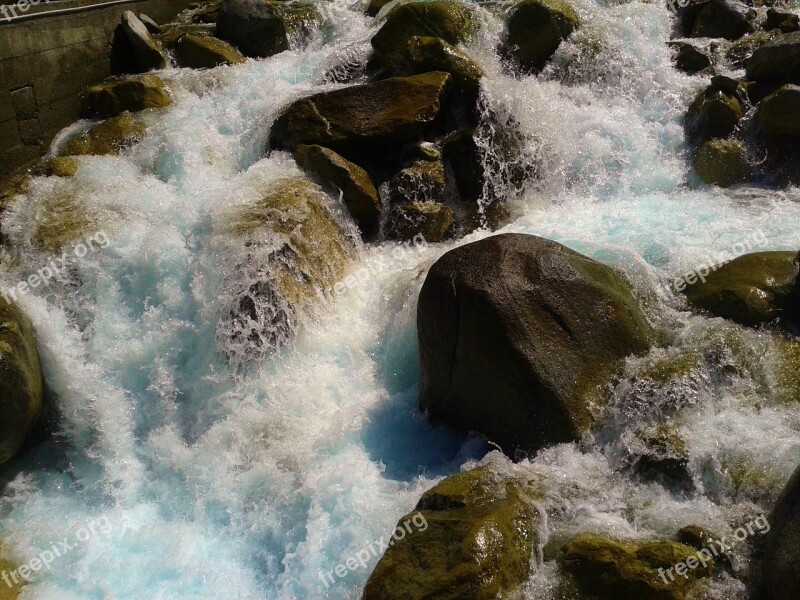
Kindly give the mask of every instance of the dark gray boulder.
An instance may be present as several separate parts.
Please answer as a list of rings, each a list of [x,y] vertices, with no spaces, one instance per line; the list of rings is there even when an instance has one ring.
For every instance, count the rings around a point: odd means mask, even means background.
[[[763,600],[796,600],[800,585],[800,466],[794,473],[782,493],[769,519],[771,529],[767,535],[763,559],[763,581],[762,586]]]
[[[653,333],[635,300],[628,282],[617,271],[552,241],[524,234],[502,234],[456,248],[439,259],[430,270],[420,294],[417,317],[421,367],[420,408],[435,420],[442,420],[458,429],[482,433],[510,455],[577,439],[593,424],[589,405],[607,400],[606,387],[625,357],[649,350]]]
[[[800,83],[800,32],[793,32],[778,36],[757,48],[746,65],[746,75],[747,79],[759,82],[784,83]]]
[[[756,15],[755,11],[743,3],[736,0],[712,0],[702,8],[694,22],[691,37],[723,38],[732,41],[754,31],[753,23]]]

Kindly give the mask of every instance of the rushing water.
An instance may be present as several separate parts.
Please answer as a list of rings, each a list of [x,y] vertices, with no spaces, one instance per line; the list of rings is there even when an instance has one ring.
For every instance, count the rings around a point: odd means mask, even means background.
[[[288,154],[263,155],[269,127],[277,111],[290,100],[323,88],[325,72],[345,59],[363,60],[375,24],[356,7],[343,11],[329,4],[329,24],[309,48],[211,71],[165,70],[175,101],[169,109],[148,115],[149,136],[119,157],[84,157],[74,179],[41,178],[4,218],[1,228],[14,247],[1,263],[4,289],[38,270],[52,258],[32,234],[54,194],[77,199],[109,240],[78,260],[60,280],[20,299],[36,326],[46,380],[56,399],[60,419],[56,437],[17,464],[0,499],[0,533],[5,555],[22,565],[63,539],[73,546],[36,575],[21,597],[51,600],[356,598],[376,560],[327,587],[319,576],[388,531],[438,479],[485,455],[486,444],[428,424],[417,410],[416,298],[427,266],[455,243],[413,249],[390,243],[360,247],[352,268],[381,263],[357,286],[304,321],[288,347],[234,378],[215,326],[234,292],[224,275],[244,254],[220,237],[214,225],[248,201],[263,184],[300,173]],[[486,71],[485,100],[496,112],[513,116],[531,139],[529,151],[540,160],[540,174],[512,204],[514,221],[504,229],[551,238],[627,272],[655,322],[669,333],[673,347],[628,364],[630,374],[642,363],[726,334],[724,322],[692,315],[660,285],[722,251],[800,248],[800,205],[797,190],[716,189],[691,179],[680,117],[703,82],[674,70],[667,46],[673,19],[661,4],[579,1],[584,26],[541,76],[516,80],[504,74],[493,49],[502,23],[487,11],[482,36],[467,48]],[[777,400],[771,341],[759,332],[739,332],[749,363],[733,377],[722,377],[723,359],[704,362],[700,379],[676,391],[690,399],[674,424],[686,440],[696,494],[643,483],[622,469],[624,439],[661,405],[643,407],[629,401],[632,378],[622,379],[597,437],[544,450],[534,459],[515,465],[495,452],[487,457],[502,469],[539,473],[546,482],[550,540],[589,530],[642,539],[671,536],[683,525],[699,522],[724,533],[768,508],[800,458],[800,405]],[[556,583],[554,562],[537,565],[524,595],[544,599]],[[720,598],[744,597],[743,584],[730,577],[711,590]],[[747,473],[744,482],[731,476],[732,465]]]

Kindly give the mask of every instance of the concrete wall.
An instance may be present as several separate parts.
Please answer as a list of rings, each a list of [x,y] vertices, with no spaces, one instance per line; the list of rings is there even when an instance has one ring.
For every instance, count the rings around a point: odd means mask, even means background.
[[[166,22],[190,4],[192,0],[137,0],[109,6],[93,7],[109,0],[42,0],[38,5],[29,7],[24,21],[10,21],[0,16],[0,178],[46,152],[54,136],[64,127],[77,119],[81,92],[89,85],[100,81],[110,74],[108,45],[124,11],[144,12],[160,23]],[[78,12],[54,16],[51,11],[78,8]]]

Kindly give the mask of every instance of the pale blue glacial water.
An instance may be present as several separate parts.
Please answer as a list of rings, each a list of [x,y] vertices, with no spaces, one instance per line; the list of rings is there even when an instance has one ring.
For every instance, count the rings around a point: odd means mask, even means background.
[[[176,102],[164,112],[148,115],[149,136],[122,156],[84,158],[74,180],[40,179],[1,225],[18,249],[3,265],[3,285],[11,285],[47,263],[48,255],[32,246],[30,234],[52,191],[71,192],[95,215],[112,244],[80,261],[71,279],[21,301],[37,327],[46,380],[57,397],[62,418],[58,439],[24,463],[0,500],[0,534],[6,555],[22,565],[93,518],[107,517],[112,525],[57,560],[24,590],[22,599],[170,599],[357,598],[370,569],[358,569],[327,589],[319,576],[389,530],[439,478],[484,455],[484,444],[427,423],[417,410],[415,304],[426,267],[454,243],[401,252],[395,244],[361,247],[353,271],[378,256],[392,264],[304,322],[291,344],[241,378],[233,377],[221,354],[215,325],[232,293],[225,276],[242,256],[215,232],[214,225],[255,197],[265,183],[300,173],[288,155],[263,156],[270,122],[286,102],[316,90],[335,53],[366,40],[372,30],[369,20],[354,13],[333,13],[327,44],[209,72],[166,71]],[[706,319],[690,316],[677,299],[655,292],[656,285],[763,231],[766,249],[800,248],[800,207],[797,190],[720,190],[696,185],[689,172],[680,118],[702,81],[673,70],[667,46],[670,15],[660,4],[598,4],[585,0],[578,4],[587,26],[574,42],[561,48],[550,71],[538,79],[513,80],[502,73],[492,48],[501,24],[488,15],[484,36],[468,48],[487,71],[486,98],[495,111],[510,113],[532,137],[531,152],[540,156],[542,174],[512,206],[516,220],[503,230],[543,235],[625,270],[648,303],[651,318],[672,330],[681,345],[709,326]],[[709,390],[704,405],[690,409],[680,422],[705,492],[687,500],[656,484],[638,484],[618,471],[600,442],[557,446],[518,466],[495,454],[489,457],[508,470],[526,469],[548,478],[548,500],[562,517],[551,522],[550,536],[591,529],[634,537],[671,536],[677,527],[695,521],[723,527],[732,519],[760,512],[762,498],[732,492],[723,471],[712,469],[716,455],[742,456],[777,481],[785,480],[800,458],[800,411],[763,400],[763,409],[752,408],[759,391],[743,381],[739,386]],[[537,598],[551,589],[553,565],[545,564],[532,577],[527,594]],[[734,598],[741,586],[732,581],[724,592]]]

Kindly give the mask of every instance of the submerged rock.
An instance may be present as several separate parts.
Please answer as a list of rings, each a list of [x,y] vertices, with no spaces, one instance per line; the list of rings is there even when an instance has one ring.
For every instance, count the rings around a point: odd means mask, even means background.
[[[777,36],[756,49],[746,65],[746,78],[758,82],[789,83],[800,83],[800,31]]]
[[[375,152],[395,155],[399,150],[397,145],[416,139],[437,120],[451,80],[449,73],[433,72],[417,76],[392,78],[369,84],[353,86],[329,92],[322,92],[294,102],[275,120],[270,133],[270,147],[295,149],[299,144],[316,144],[331,148],[351,159],[361,153],[376,160]]]
[[[389,239],[411,240],[420,235],[429,243],[438,243],[447,238],[452,232],[455,217],[453,211],[449,206],[433,202],[411,202],[396,205],[391,209],[387,220],[386,235]]]
[[[41,419],[43,385],[34,329],[28,318],[17,306],[3,298],[0,298],[0,371],[2,375],[0,381],[0,465],[12,458],[23,445],[27,436]]]
[[[82,116],[86,118],[107,118],[116,116],[125,111],[136,112],[150,108],[161,108],[170,105],[171,100],[160,78],[153,75],[146,74],[132,77],[113,78],[89,88],[82,106]]]
[[[423,202],[444,202],[447,184],[444,167],[440,160],[421,160],[395,174],[388,183],[388,196],[390,201],[394,203]]]
[[[310,311],[318,299],[342,280],[346,268],[355,253],[355,241],[351,232],[339,221],[330,208],[331,199],[316,186],[304,178],[288,178],[278,182],[265,192],[263,198],[230,218],[220,226],[219,232],[247,248],[247,258],[230,273],[229,285],[238,288],[228,316],[218,324],[218,333],[227,343],[229,357],[236,366],[245,365],[254,359],[267,356],[283,345],[295,331],[300,316]]]
[[[564,40],[568,38],[581,24],[577,12],[564,0],[524,0],[512,8],[508,18],[507,31],[501,49],[502,54],[511,61],[514,69],[524,74],[540,72]]]
[[[449,477],[422,496],[414,512],[401,519],[395,532],[404,530],[401,540],[398,533],[370,576],[364,589],[363,600],[406,600],[420,598],[443,600],[493,600],[500,594],[511,593],[527,580],[532,552],[538,543],[537,528],[539,517],[531,502],[536,493],[529,484],[504,478],[484,466]]]
[[[559,561],[564,569],[573,576],[582,592],[599,600],[641,599],[656,600],[684,600],[701,579],[711,575],[711,559],[706,559],[706,565],[701,564],[696,549],[677,542],[665,541],[638,543],[621,543],[596,535],[584,534],[573,539],[563,547]],[[666,574],[669,569],[674,570],[679,563],[683,565],[684,573]],[[696,566],[690,569],[685,567],[693,562]]]
[[[223,0],[217,21],[217,36],[234,44],[246,56],[256,58],[268,57],[290,49],[293,44],[305,42],[318,27],[322,21],[321,15],[311,2],[288,0]]]
[[[167,68],[168,61],[166,56],[150,33],[147,28],[132,11],[125,11],[122,15],[120,24],[115,31],[112,43],[111,58],[111,74],[134,73],[144,73],[151,70]]]
[[[630,449],[635,471],[643,475],[647,478],[659,478],[663,477],[672,482],[682,485],[690,485],[692,477],[689,468],[689,457],[687,453],[685,441],[681,438],[673,427],[665,426],[649,428],[638,431],[636,435],[636,441],[640,443]]]
[[[0,600],[17,600],[21,591],[23,586],[15,582],[9,576],[10,582],[10,586],[4,582],[2,586],[0,586]],[[17,566],[13,565],[1,558],[0,559],[0,573],[11,573],[17,570]]]
[[[245,59],[241,53],[231,45],[219,39],[209,36],[185,35],[178,40],[175,46],[175,57],[180,67],[195,68],[212,68],[222,65],[233,65],[243,63]]]
[[[317,145],[299,145],[294,153],[298,163],[304,170],[314,173],[327,185],[341,191],[343,200],[349,212],[365,235],[371,235],[377,230],[380,213],[380,202],[377,190],[366,171],[354,163],[347,160],[331,150]]]
[[[763,558],[763,581],[761,586],[764,600],[796,600],[798,590],[800,590],[800,467],[794,473],[785,487],[768,521],[771,527],[766,539]]]
[[[403,63],[402,54],[408,46],[412,37],[419,36],[439,38],[452,45],[467,41],[476,33],[477,25],[474,10],[462,3],[436,0],[429,2],[418,2],[401,5],[391,11],[382,27],[372,38],[372,45],[376,53],[385,64],[392,65]]]
[[[796,252],[760,252],[741,256],[719,267],[704,277],[705,281],[699,280],[685,288],[684,292],[693,307],[705,310],[716,316],[726,318],[746,326],[755,326],[772,322],[779,318],[794,321],[800,316],[800,292],[797,281],[798,273],[798,258]]]
[[[124,148],[140,140],[146,132],[145,125],[135,118],[129,112],[125,112],[93,127],[86,133],[70,140],[63,147],[60,152],[61,156],[82,155],[96,155],[117,154]]]
[[[745,4],[736,0],[712,0],[704,5],[697,15],[692,30],[691,37],[700,38],[724,38],[730,40],[735,40],[750,32],[754,31],[754,21],[756,13]]]
[[[420,408],[434,419],[442,420],[458,429],[480,432],[512,456],[517,451],[535,451],[549,444],[576,440],[593,424],[589,405],[607,401],[606,387],[625,357],[648,351],[653,333],[635,300],[627,280],[611,268],[549,240],[522,234],[503,234],[456,248],[439,259],[429,272],[420,295],[417,318],[420,353]]]
[[[716,139],[707,141],[696,154],[693,161],[694,167],[700,177],[705,183],[718,185],[722,187],[727,187],[748,181],[752,175],[752,169],[747,160],[745,146],[737,140],[722,140]]]

